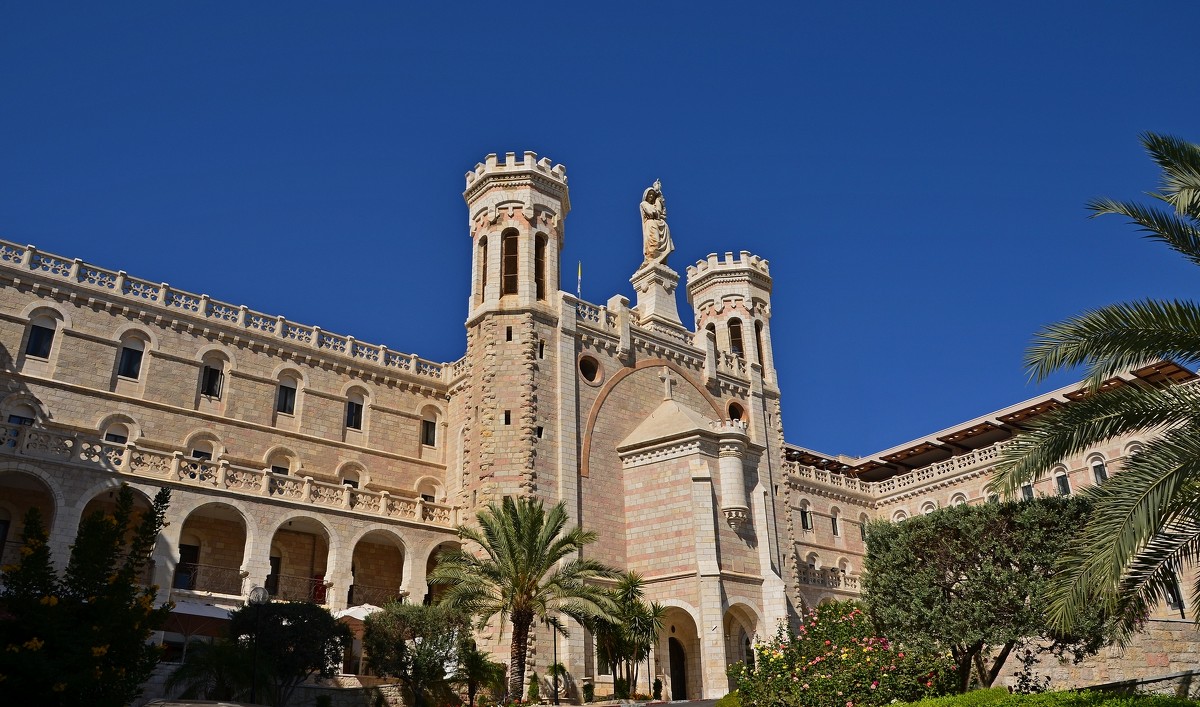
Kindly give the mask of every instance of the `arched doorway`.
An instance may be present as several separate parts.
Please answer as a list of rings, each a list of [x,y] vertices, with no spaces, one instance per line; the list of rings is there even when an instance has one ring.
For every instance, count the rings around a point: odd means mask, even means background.
[[[426,576],[430,575],[438,563],[441,555],[448,552],[459,550],[461,546],[455,542],[445,542],[438,545],[430,554],[426,564]],[[443,585],[429,583],[427,593],[424,598],[425,605],[435,604],[441,596],[445,589]]]
[[[668,607],[664,615],[663,629],[656,652],[659,661],[655,669],[656,675],[663,679],[666,692],[664,698],[670,700],[703,699],[703,670],[700,660],[701,653],[699,635],[691,614],[684,607]]]
[[[752,668],[754,663],[753,643],[756,635],[758,622],[755,612],[743,603],[735,603],[726,611],[723,621],[723,625],[725,648],[725,664],[727,668],[738,663],[743,663]],[[729,689],[733,690],[736,686],[735,681],[730,676]]]
[[[145,514],[151,510],[152,506],[151,500],[140,490],[131,488],[133,504],[125,534],[122,539],[124,546],[121,552],[127,552],[129,545],[134,539]],[[97,513],[110,516],[115,514],[117,510],[117,499],[118,489],[114,488],[102,492],[93,498],[86,504],[80,517],[81,521],[88,518]],[[152,557],[146,562],[138,579],[142,585],[147,586],[153,583],[155,565],[155,561]]]
[[[183,524],[180,535],[177,562],[172,578],[173,593],[196,592],[206,595],[216,594],[234,597],[243,597],[243,577],[241,572],[247,535],[246,522],[240,511],[228,504],[218,502],[203,504],[189,513]]]
[[[400,539],[388,531],[376,530],[368,533],[355,544],[351,568],[352,581],[347,594],[347,605],[352,606],[367,604],[381,606],[400,597],[400,588],[403,581],[404,547]]]
[[[30,508],[37,508],[40,514],[42,527],[48,533],[52,530],[55,518],[56,506],[54,495],[42,480],[30,474],[14,471],[9,472],[0,472],[0,544],[0,563],[5,565],[17,563],[21,556],[22,539],[25,518]]]
[[[669,651],[671,700],[688,700],[687,685],[687,679],[686,654],[681,642],[674,637],[668,638]]]

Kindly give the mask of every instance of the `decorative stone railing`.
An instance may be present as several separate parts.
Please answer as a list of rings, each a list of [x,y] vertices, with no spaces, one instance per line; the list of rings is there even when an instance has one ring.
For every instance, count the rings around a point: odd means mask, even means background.
[[[372,586],[356,583],[350,586],[347,600],[349,605],[353,606],[365,604],[370,604],[381,607],[388,603],[402,598],[407,593],[397,587],[388,587]]]
[[[166,452],[131,445],[107,443],[84,435],[52,431],[37,427],[0,423],[0,454],[51,460],[94,469],[187,486],[203,487],[237,495],[268,497],[302,506],[336,509],[363,515],[388,518],[449,528],[454,526],[458,519],[455,507],[445,504],[428,502],[416,495],[362,489],[315,480],[310,476],[295,476],[275,474],[269,470],[235,466],[224,460],[204,460],[187,457],[180,451]]]
[[[952,476],[995,463],[1007,442],[1001,442],[979,449],[884,480],[872,482],[791,462],[784,462],[789,475],[802,481],[853,492],[875,499],[880,499],[918,485],[938,479]]]
[[[67,280],[76,284],[137,302],[139,306],[155,306],[265,336],[273,336],[294,345],[312,349],[324,354],[438,380],[446,379],[451,373],[450,366],[422,359],[414,355],[391,351],[385,346],[357,341],[354,337],[322,331],[319,327],[290,322],[283,317],[258,312],[241,305],[230,304],[174,288],[165,283],[155,283],[127,275],[124,271],[112,271],[80,261],[38,251],[35,247],[0,240],[0,262]]]
[[[832,588],[841,588],[855,590],[859,589],[859,578],[848,574],[837,568],[823,568],[819,569],[807,566],[800,566],[797,573],[799,582],[804,585]]]

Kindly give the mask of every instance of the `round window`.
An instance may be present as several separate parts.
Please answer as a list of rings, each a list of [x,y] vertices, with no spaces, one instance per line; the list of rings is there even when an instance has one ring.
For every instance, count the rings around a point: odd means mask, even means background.
[[[597,360],[589,356],[584,356],[579,359],[578,365],[580,373],[587,382],[593,384],[598,383],[601,377],[601,370]]]

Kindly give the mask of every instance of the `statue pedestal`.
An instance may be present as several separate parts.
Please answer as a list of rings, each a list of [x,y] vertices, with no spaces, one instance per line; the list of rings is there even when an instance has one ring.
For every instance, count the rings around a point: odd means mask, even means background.
[[[663,264],[643,264],[630,280],[636,291],[638,319],[639,324],[645,325],[657,322],[668,325],[672,328],[682,327],[677,309],[675,293],[679,280],[679,274]]]

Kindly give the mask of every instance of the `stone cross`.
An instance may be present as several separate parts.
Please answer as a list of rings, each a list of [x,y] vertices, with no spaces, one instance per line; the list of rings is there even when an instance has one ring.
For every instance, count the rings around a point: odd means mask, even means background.
[[[673,400],[673,387],[677,382],[671,375],[670,369],[664,366],[659,376],[660,379],[663,383],[664,388],[663,391],[663,400]]]

